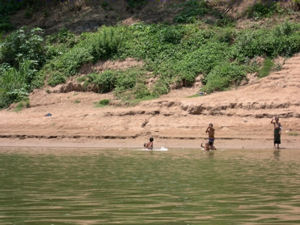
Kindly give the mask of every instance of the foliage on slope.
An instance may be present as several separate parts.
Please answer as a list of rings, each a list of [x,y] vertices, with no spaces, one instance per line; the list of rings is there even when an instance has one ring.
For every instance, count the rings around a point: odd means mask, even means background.
[[[41,29],[20,29],[3,38],[0,44],[0,107],[5,107],[15,101],[19,101],[26,97],[34,88],[42,86],[46,83],[52,86],[66,82],[68,78],[77,74],[79,70],[84,64],[97,62],[99,60],[134,58],[143,60],[145,64],[143,68],[133,68],[123,71],[105,71],[101,73],[93,73],[81,78],[85,85],[94,85],[99,93],[114,91],[116,96],[125,100],[151,98],[167,93],[172,85],[183,86],[191,86],[198,75],[203,74],[203,91],[210,92],[224,90],[233,85],[238,85],[245,77],[248,72],[259,71],[258,65],[251,59],[260,56],[268,58],[268,66],[263,70],[269,71],[272,59],[278,56],[290,56],[300,51],[300,27],[299,23],[285,22],[273,27],[254,27],[242,30],[236,29],[233,22],[223,23],[226,17],[219,16],[221,22],[210,25],[199,14],[215,13],[205,4],[192,0],[183,5],[183,10],[179,11],[176,23],[172,25],[139,23],[129,26],[102,26],[97,32],[85,33],[77,36],[64,29],[55,34],[45,36]],[[147,80],[152,77],[155,82],[152,86],[147,85]],[[184,9],[194,6],[195,13]],[[249,15],[257,9],[250,8]],[[265,16],[273,15],[268,10]]]

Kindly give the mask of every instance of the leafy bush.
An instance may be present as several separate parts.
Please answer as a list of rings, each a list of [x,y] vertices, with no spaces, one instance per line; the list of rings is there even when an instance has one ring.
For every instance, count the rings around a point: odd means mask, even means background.
[[[220,30],[219,30],[216,36],[217,36],[217,40],[221,42],[226,42],[224,43],[232,44],[234,43],[237,37],[237,32],[232,28],[225,28]]]
[[[22,100],[28,96],[28,94],[32,89],[30,85],[30,81],[32,80],[33,74],[35,74],[36,70],[32,69],[32,62],[30,61],[24,61],[24,62],[20,64],[19,69],[16,69],[12,67],[9,68],[2,73],[0,77],[0,108],[6,107],[8,106],[13,102]]]
[[[161,33],[161,41],[164,42],[175,44],[178,44],[181,40],[184,34],[183,31],[180,26],[167,26],[169,27],[162,28]]]
[[[66,81],[66,77],[64,76],[65,75],[59,72],[55,72],[53,73],[52,73],[48,81],[48,83],[49,85],[54,87],[55,86],[59,84],[67,82]]]
[[[47,41],[51,44],[64,44],[68,46],[69,47],[73,47],[77,42],[75,35],[66,29],[64,28],[57,33],[52,34],[47,37]]]
[[[252,58],[256,56],[264,56],[275,57],[279,55],[290,56],[295,53],[299,51],[300,47],[300,33],[299,29],[297,25],[288,23],[286,22],[272,29],[247,30],[239,34],[236,41],[235,46],[239,55],[238,57],[242,56],[242,58]]]
[[[20,63],[26,60],[34,60],[36,63],[36,68],[40,68],[44,63],[46,59],[45,57],[46,53],[43,43],[43,39],[41,35],[43,31],[39,28],[35,28],[30,30],[26,28],[21,28],[7,36],[3,43],[1,43],[0,48],[0,63],[7,63],[14,67],[18,67]]]
[[[248,13],[247,13],[249,18],[260,19],[266,17],[268,17],[274,14],[278,11],[277,4],[274,2],[259,2],[257,3],[256,3],[248,9]]]
[[[96,85],[97,85],[99,93],[106,93],[111,91],[115,88],[117,79],[116,80],[116,75],[113,71],[109,70],[107,70],[99,74],[93,73],[88,75],[88,82],[93,84]]]
[[[210,92],[223,90],[229,87],[230,85],[235,84],[239,84],[241,80],[245,78],[246,73],[244,68],[243,67],[236,64],[230,63],[226,62],[228,63],[223,63],[219,65],[218,65],[207,75],[206,80],[206,84],[203,89],[203,91],[210,93]]]
[[[48,63],[48,69],[46,69],[42,72],[45,73],[50,74],[49,84],[53,86],[65,81],[67,77],[71,76],[76,74],[79,68],[84,64],[90,62],[94,62],[100,59],[107,59],[111,57],[116,54],[122,42],[122,35],[119,33],[120,29],[116,28],[115,29],[106,27],[102,27],[98,32],[89,34],[83,34],[81,38],[83,39],[79,42],[72,48],[61,55],[55,58]]]
[[[152,94],[157,97],[161,95],[166,94],[168,93],[170,89],[169,83],[166,79],[160,78],[162,79],[159,79],[156,83],[154,87],[153,93]]]
[[[152,94],[150,92],[145,84],[146,74],[145,76],[146,71],[142,69],[138,68],[132,68],[123,71],[113,70],[107,70],[99,74],[95,73],[90,74],[84,77],[80,77],[77,82],[84,82],[84,86],[87,87],[93,84],[93,89],[101,93],[105,93],[114,90],[114,94],[119,98],[127,101],[132,99],[139,98],[143,98]]]
[[[207,75],[215,66],[221,62],[225,61],[230,57],[226,51],[228,47],[227,45],[219,42],[210,42],[198,49],[190,53],[185,55],[182,60],[179,61],[175,68],[175,71],[178,76],[178,81],[184,81],[188,86],[194,83],[194,80],[198,74],[203,73],[201,74]]]
[[[5,73],[7,70],[11,68],[11,66],[10,65],[6,63],[2,63],[1,65],[0,63],[0,77],[1,75],[1,74]]]
[[[144,83],[145,82],[139,81],[141,82],[137,82],[137,83],[134,90],[134,94],[136,99],[142,99],[148,96],[151,96],[151,94],[147,87]]]
[[[94,57],[95,60],[103,59],[107,59],[111,57],[115,54],[116,54],[122,43],[122,30],[117,27],[116,28],[108,27],[103,27],[97,32],[87,37],[85,41],[83,41],[81,45],[84,47],[88,47],[90,49],[91,53]]]
[[[120,72],[118,75],[116,85],[117,88],[116,88],[118,92],[120,92],[131,89],[136,86],[137,76],[138,74],[135,72],[130,71],[128,72]]]
[[[190,0],[185,2],[181,5],[182,9],[181,12],[174,18],[174,22],[179,23],[189,23],[193,22],[198,18],[203,16],[208,13],[209,9],[209,8],[205,1],[203,0],[200,1],[196,0]]]

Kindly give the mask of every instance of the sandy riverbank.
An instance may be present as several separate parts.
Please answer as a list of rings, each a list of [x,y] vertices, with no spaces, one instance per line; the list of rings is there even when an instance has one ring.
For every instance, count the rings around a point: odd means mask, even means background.
[[[134,106],[119,106],[112,93],[106,94],[100,94],[89,92],[72,92],[63,93],[57,92],[49,93],[47,88],[36,90],[30,95],[30,108],[26,108],[19,112],[15,112],[13,108],[0,111],[0,146],[28,146],[61,147],[131,148],[139,148],[152,135],[155,139],[155,143],[157,147],[180,148],[198,148],[206,137],[205,131],[209,123],[213,123],[216,131],[216,147],[226,149],[263,149],[272,148],[273,127],[270,123],[272,117],[279,116],[282,127],[282,148],[300,149],[300,54],[285,61],[281,71],[277,71],[264,78],[254,80],[243,86],[228,91],[218,92],[205,96],[191,97],[199,92],[199,87],[185,88],[174,90],[170,93],[157,99],[142,102]],[[111,105],[99,108],[95,107],[95,103],[102,99],[111,99]],[[50,112],[52,116],[45,116]]]

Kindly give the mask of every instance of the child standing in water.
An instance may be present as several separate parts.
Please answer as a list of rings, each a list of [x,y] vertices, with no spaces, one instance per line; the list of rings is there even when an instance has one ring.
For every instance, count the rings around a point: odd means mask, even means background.
[[[154,149],[153,148],[153,141],[154,141],[153,137],[150,137],[149,142],[148,143],[144,143],[144,147],[150,150]]]
[[[279,149],[279,144],[281,144],[281,130],[282,128],[280,122],[279,123],[279,119],[277,116],[271,120],[271,124],[275,125],[274,126],[274,147],[275,149],[277,144],[277,149]]]
[[[214,130],[213,125],[211,122],[206,130],[207,135],[208,133],[208,143],[206,143],[204,149],[208,151],[209,150],[216,150],[216,149],[214,145],[214,138],[215,128]],[[202,143],[201,146],[203,147]]]

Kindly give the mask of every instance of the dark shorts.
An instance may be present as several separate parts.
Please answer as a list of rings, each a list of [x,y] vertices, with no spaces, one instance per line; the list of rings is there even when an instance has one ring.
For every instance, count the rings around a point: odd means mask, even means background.
[[[280,130],[281,129],[278,128],[274,129],[274,144],[281,144]]]
[[[214,138],[209,138],[208,144],[212,146],[214,143]]]

